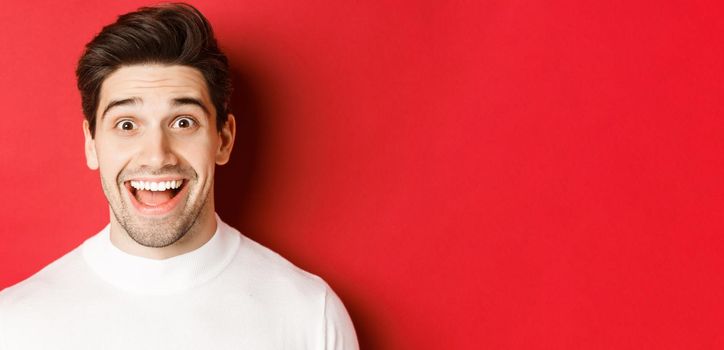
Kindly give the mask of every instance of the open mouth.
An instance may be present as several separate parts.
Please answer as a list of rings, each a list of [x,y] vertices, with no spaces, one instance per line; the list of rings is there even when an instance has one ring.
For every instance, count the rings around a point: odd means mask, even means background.
[[[131,202],[137,210],[145,214],[151,214],[155,215],[167,213],[176,207],[181,198],[181,194],[186,192],[188,181],[183,179],[153,180],[139,180],[126,181],[124,184],[130,195]]]

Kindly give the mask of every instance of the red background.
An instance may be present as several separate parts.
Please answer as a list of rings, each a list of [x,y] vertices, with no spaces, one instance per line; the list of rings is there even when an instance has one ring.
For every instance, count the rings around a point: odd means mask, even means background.
[[[217,181],[218,209],[223,218],[252,238],[276,250],[296,264],[326,279],[344,300],[355,323],[364,349],[629,349],[652,348],[707,349],[724,347],[723,257],[724,153],[722,111],[724,51],[722,11],[716,2],[668,1],[546,1],[356,2],[212,1],[195,3],[211,21],[234,69],[236,110],[240,131],[231,164],[219,170]],[[81,111],[73,70],[84,44],[116,15],[136,8],[142,2],[16,1],[0,9],[0,104],[3,114],[0,136],[0,289],[17,283],[81,243],[108,222],[108,210],[96,173],[86,169],[82,152]]]

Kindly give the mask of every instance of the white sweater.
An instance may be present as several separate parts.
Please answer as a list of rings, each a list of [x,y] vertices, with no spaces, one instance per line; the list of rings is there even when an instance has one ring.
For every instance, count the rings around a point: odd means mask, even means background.
[[[296,267],[275,253],[244,236],[217,218],[217,231],[207,243],[194,251],[164,260],[149,259],[126,254],[111,243],[107,227],[75,249],[26,280],[0,292],[0,349],[321,349],[358,349],[354,328],[343,304],[323,280]]]

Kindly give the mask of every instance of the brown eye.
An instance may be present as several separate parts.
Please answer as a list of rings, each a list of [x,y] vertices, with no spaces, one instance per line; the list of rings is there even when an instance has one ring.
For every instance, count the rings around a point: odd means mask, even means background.
[[[124,131],[130,131],[135,129],[136,127],[135,123],[129,120],[123,120],[116,124],[116,128],[118,128]]]
[[[172,125],[172,127],[177,128],[190,128],[196,125],[195,121],[193,119],[186,117],[183,117],[176,119]]]

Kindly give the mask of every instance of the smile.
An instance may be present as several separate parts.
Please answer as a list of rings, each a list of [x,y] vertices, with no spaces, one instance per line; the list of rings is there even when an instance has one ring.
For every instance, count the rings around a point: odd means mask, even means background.
[[[180,187],[184,180],[178,180],[158,182],[146,181],[136,181],[132,180],[130,183],[131,187],[137,190],[156,191],[163,191],[177,189]]]
[[[187,181],[183,179],[177,179],[169,178],[167,179],[135,179],[124,182],[124,186],[128,192],[130,200],[136,210],[142,215],[157,216],[164,215],[174,210],[188,191]]]

